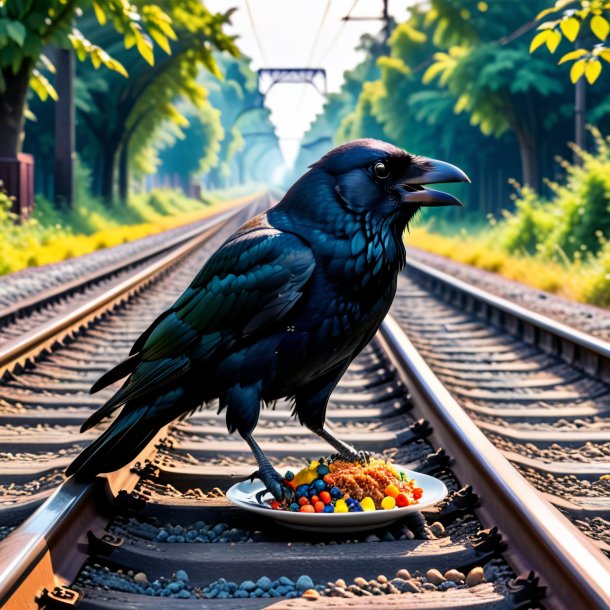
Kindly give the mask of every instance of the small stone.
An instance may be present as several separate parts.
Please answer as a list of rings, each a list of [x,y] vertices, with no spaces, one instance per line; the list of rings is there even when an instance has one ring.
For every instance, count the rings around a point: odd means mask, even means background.
[[[266,592],[270,590],[272,586],[272,582],[271,579],[266,576],[263,576],[257,580],[256,585],[264,591]]]
[[[442,574],[441,574],[439,570],[435,569],[429,569],[426,573],[426,577],[431,583],[435,585],[439,585],[447,580]]]
[[[186,571],[181,569],[177,571],[175,575],[177,579],[182,581],[186,583],[187,582],[189,582],[189,577]]]
[[[170,583],[167,587],[167,589],[170,593],[175,594],[180,592],[184,587],[184,583],[180,581],[175,581]]]
[[[133,578],[134,582],[138,583],[139,584],[148,584],[148,579],[145,573],[141,572],[138,572]]]
[[[445,531],[445,529],[442,523],[438,522],[435,522],[431,524],[429,528],[432,533],[436,536],[438,536],[442,535]]]
[[[411,579],[411,575],[409,571],[408,570],[403,568],[403,569],[398,570],[396,573],[396,578],[400,578],[405,580],[409,580]]]
[[[299,592],[303,592],[309,589],[314,589],[314,584],[312,580],[309,576],[305,575],[301,575],[296,582],[296,588]]]
[[[365,538],[365,542],[379,542],[380,540],[380,538],[374,534],[370,534]]]
[[[254,591],[256,589],[256,585],[253,581],[249,580],[242,582],[238,589],[248,592]]]
[[[335,583],[334,583],[336,587],[344,589],[346,589],[346,583],[343,579],[339,578],[340,579],[337,579]]]
[[[401,590],[405,592],[419,593],[421,590],[419,583],[415,580],[411,579],[412,580],[407,580],[404,584]]]
[[[359,587],[365,587],[368,585],[368,581],[362,577],[357,577],[355,578],[354,579],[354,584],[358,586]]]
[[[386,583],[388,582],[388,578],[384,575],[379,575],[377,578],[377,582],[382,583]]]
[[[306,589],[308,590],[304,591],[302,597],[305,599],[312,600],[316,600],[320,598],[320,595],[318,591],[314,589]]]
[[[345,588],[341,587],[334,587],[330,592],[329,596],[339,597],[343,597],[345,593]]]
[[[446,580],[451,581],[457,584],[459,584],[463,582],[465,578],[464,574],[455,569],[452,569],[445,572],[444,576]]]
[[[483,581],[484,575],[484,571],[483,567],[477,566],[471,570],[468,574],[466,578],[466,583],[469,587],[473,587],[479,584]]]
[[[448,580],[438,586],[438,590],[443,591],[445,591],[451,588],[454,588],[458,586],[455,582]]]

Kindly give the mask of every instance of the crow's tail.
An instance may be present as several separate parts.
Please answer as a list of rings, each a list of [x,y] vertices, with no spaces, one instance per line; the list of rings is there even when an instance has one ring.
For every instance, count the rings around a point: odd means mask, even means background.
[[[112,472],[122,467],[127,463],[135,459],[138,454],[152,439],[160,427],[158,419],[153,417],[146,417],[150,407],[146,405],[133,407],[127,403],[121,413],[102,435],[88,446],[82,452],[69,466],[66,471],[66,476],[75,475],[77,479],[83,481],[90,480],[100,473]]]

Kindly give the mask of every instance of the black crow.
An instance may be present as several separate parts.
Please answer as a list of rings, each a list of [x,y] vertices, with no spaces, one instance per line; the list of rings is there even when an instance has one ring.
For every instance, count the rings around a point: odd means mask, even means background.
[[[129,358],[104,375],[92,388],[92,393],[124,377],[128,378],[114,396],[81,426],[84,432],[122,406],[122,411],[106,431],[77,457],[66,471],[82,479],[118,469],[134,458],[163,425],[217,398],[220,410],[225,409],[228,432],[238,431],[250,446],[259,465],[257,474],[278,500],[290,492],[253,437],[262,402],[269,403],[284,397],[294,401],[294,411],[299,421],[349,459],[358,459],[362,455],[324,428],[328,398],[349,365],[376,333],[394,298],[398,273],[406,263],[402,236],[406,226],[421,206],[462,205],[454,196],[422,187],[432,183],[470,181],[460,169],[447,163],[417,156],[384,142],[364,138],[339,146],[322,157],[295,183],[276,206],[248,221],[213,254],[186,290],[170,308],[159,316],[134,344]]]

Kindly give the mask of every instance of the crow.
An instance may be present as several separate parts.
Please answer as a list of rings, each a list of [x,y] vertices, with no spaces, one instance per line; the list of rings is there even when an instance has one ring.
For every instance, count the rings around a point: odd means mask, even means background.
[[[385,142],[363,138],[336,147],[315,163],[288,191],[278,204],[248,221],[213,254],[178,300],[155,320],[133,345],[129,358],[102,376],[91,389],[91,393],[127,377],[121,388],[81,426],[83,432],[122,407],[112,424],[70,464],[66,473],[82,481],[119,468],[135,458],[162,426],[218,398],[220,411],[225,409],[228,432],[238,431],[250,447],[258,463],[257,475],[278,501],[292,493],[253,437],[262,403],[271,404],[282,397],[291,400],[300,423],[325,440],[346,459],[357,460],[364,455],[336,437],[323,426],[330,395],[352,361],[375,335],[395,296],[398,272],[404,267],[406,254],[401,235],[421,206],[462,205],[454,196],[422,186],[431,183],[470,181],[464,172],[448,163],[414,155]]]

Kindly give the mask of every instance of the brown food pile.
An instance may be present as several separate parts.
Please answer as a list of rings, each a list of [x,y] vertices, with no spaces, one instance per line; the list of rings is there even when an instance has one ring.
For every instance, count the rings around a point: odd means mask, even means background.
[[[401,492],[411,496],[413,488],[408,481],[401,480],[400,474],[391,467],[386,461],[374,459],[367,464],[355,463],[344,461],[335,461],[329,464],[330,472],[327,476],[330,485],[334,485],[343,491],[345,495],[360,501],[367,496],[373,500],[377,509],[381,508],[381,503],[386,495],[385,490],[390,485],[394,485]]]

